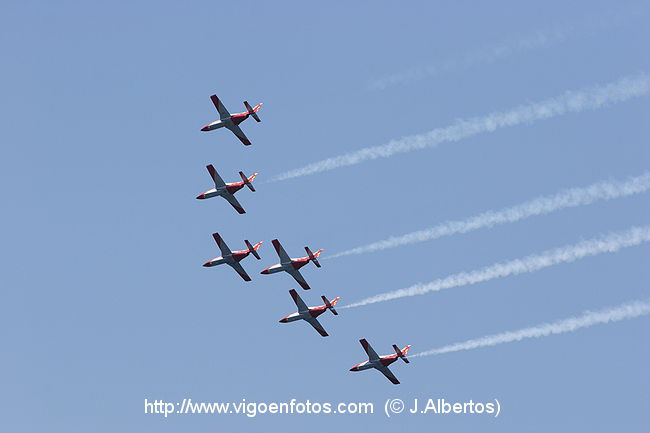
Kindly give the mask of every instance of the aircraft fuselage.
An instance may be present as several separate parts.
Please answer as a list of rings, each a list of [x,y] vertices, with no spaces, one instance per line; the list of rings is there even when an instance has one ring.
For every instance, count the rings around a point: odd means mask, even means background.
[[[243,113],[239,113],[233,114],[228,118],[223,119],[219,119],[204,126],[201,130],[204,131],[210,131],[224,127],[231,126],[233,124],[238,125],[249,117],[249,113],[245,112]]]
[[[228,183],[225,187],[215,188],[210,189],[197,196],[197,199],[206,199],[218,196],[222,196],[227,193],[231,194],[235,193],[244,187],[244,182],[237,182],[235,183]]]
[[[245,250],[240,251],[234,251],[231,255],[223,256],[219,256],[204,263],[203,266],[206,267],[211,267],[223,264],[230,264],[241,261],[249,255],[251,251]]]
[[[361,371],[373,368],[387,367],[397,360],[398,357],[396,353],[392,355],[389,355],[380,357],[379,360],[372,361],[368,360],[358,364],[351,368],[350,371]]]
[[[306,320],[310,318],[316,318],[325,312],[327,307],[325,305],[320,307],[310,307],[308,311],[300,312],[296,312],[289,315],[280,320],[281,323],[287,323],[299,320]]]
[[[286,272],[293,270],[298,270],[304,266],[310,261],[309,257],[305,257],[303,258],[295,259],[291,259],[291,262],[281,263],[276,264],[265,269],[260,273],[264,274],[271,274],[285,271]]]

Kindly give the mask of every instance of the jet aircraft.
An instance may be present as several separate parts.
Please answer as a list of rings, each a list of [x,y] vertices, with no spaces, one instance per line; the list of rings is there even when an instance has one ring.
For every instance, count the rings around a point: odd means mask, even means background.
[[[207,169],[215,184],[215,188],[210,189],[197,196],[196,198],[201,200],[211,198],[219,195],[229,202],[236,211],[240,214],[246,213],[239,201],[235,198],[234,194],[245,186],[247,186],[251,191],[255,192],[252,182],[256,177],[258,173],[254,173],[251,177],[246,177],[242,171],[239,172],[242,182],[226,183],[223,180],[211,164],[206,166]]]
[[[250,116],[252,116],[257,122],[261,122],[260,118],[258,117],[257,112],[261,107],[262,103],[258,104],[254,107],[251,107],[247,101],[243,101],[247,110],[246,112],[230,114],[223,104],[216,95],[211,95],[210,97],[221,118],[210,123],[201,128],[201,131],[210,131],[224,127],[228,129],[246,146],[251,145],[252,144],[238,125]]]
[[[251,254],[259,260],[260,257],[257,251],[263,242],[259,242],[252,246],[248,240],[244,241],[247,247],[247,250],[235,251],[231,251],[218,233],[213,233],[213,237],[223,255],[207,261],[202,265],[205,267],[211,267],[223,264],[227,264],[233,268],[245,281],[251,281],[251,279],[239,262],[250,254]]]
[[[387,367],[399,358],[403,360],[406,363],[410,363],[406,357],[406,356],[411,346],[409,345],[400,350],[394,343],[392,347],[396,353],[380,357],[365,339],[361,339],[360,342],[367,354],[369,359],[352,367],[349,371],[361,371],[372,368],[376,369],[386,376],[393,384],[399,384],[399,381]]]
[[[310,324],[322,336],[327,338],[328,334],[316,318],[329,309],[334,315],[338,315],[338,312],[334,309],[334,305],[339,301],[339,297],[334,298],[331,302],[324,296],[320,296],[325,304],[321,306],[308,307],[294,289],[290,289],[289,292],[294,302],[298,308],[298,311],[286,316],[278,321],[281,323],[287,323],[299,320],[304,320]]]
[[[310,287],[300,272],[299,269],[309,263],[310,261],[320,268],[321,266],[317,259],[323,250],[321,249],[313,253],[307,246],[305,249],[308,255],[307,257],[297,258],[290,258],[278,240],[274,239],[272,242],[277,253],[281,260],[281,262],[265,269],[260,273],[265,274],[271,274],[284,271],[290,274],[304,290],[309,290]]]

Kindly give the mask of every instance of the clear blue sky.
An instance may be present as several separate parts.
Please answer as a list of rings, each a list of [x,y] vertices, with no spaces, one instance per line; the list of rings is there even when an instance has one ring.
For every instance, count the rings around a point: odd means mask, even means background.
[[[247,432],[309,429],[317,433],[363,427],[374,431],[527,432],[648,432],[649,377],[648,317],[562,335],[393,364],[402,385],[394,387],[377,372],[350,373],[348,369],[365,358],[357,339],[366,337],[380,353],[390,353],[390,344],[412,344],[415,352],[649,296],[648,244],[529,274],[321,316],[330,337],[323,340],[306,323],[280,324],[277,320],[295,310],[287,291],[297,285],[286,275],[259,275],[259,271],[277,261],[269,240],[278,237],[293,257],[306,245],[332,253],[387,237],[512,204],[566,187],[640,174],[649,168],[650,98],[639,98],[605,108],[482,134],[460,142],[293,180],[263,184],[275,175],[313,161],[450,124],[453,120],[508,108],[650,70],[648,7],[631,1],[623,24],[606,25],[621,6],[612,2],[414,2],[404,6],[393,2],[324,3],[274,2],[45,2],[4,3],[0,17],[2,72],[0,188],[3,197],[1,271],[0,430],[10,432]],[[308,304],[317,304],[322,293],[346,302],[649,222],[650,196],[640,195],[384,252],[324,261],[322,270],[309,265],[303,273],[315,290],[301,293]],[[444,398],[454,401],[499,399],[504,408],[500,418],[464,416],[359,416],[163,417],[143,414],[143,398],[176,401],[185,397],[206,401],[372,401],[381,412],[386,398]],[[513,42],[556,27],[567,32],[564,40],[378,91],[367,89],[371,79],[439,63],[503,42]],[[217,117],[208,95],[216,92],[232,112],[243,110],[242,101],[263,102],[260,125],[250,119],[241,126],[255,145],[245,149],[228,131],[200,132],[200,127]],[[206,164],[213,163],[226,180],[237,179],[237,171],[259,172],[257,193],[244,190],[237,195],[249,213],[239,216],[221,199],[198,201],[193,197],[210,187]],[[259,262],[250,257],[243,264],[254,280],[246,284],[228,267],[202,268],[201,263],[219,254],[210,234],[218,230],[234,250],[245,239],[265,241]]]

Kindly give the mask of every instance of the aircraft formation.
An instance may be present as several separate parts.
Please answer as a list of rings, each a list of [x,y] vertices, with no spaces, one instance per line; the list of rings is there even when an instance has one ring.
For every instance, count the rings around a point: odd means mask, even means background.
[[[311,290],[310,286],[299,270],[311,262],[318,268],[322,268],[318,258],[324,250],[313,251],[305,245],[306,256],[298,258],[291,258],[277,239],[273,239],[272,244],[281,262],[268,267],[260,272],[264,275],[286,272],[305,290]],[[239,125],[249,117],[261,122],[257,113],[262,106],[262,102],[254,107],[244,100],[245,112],[230,114],[216,94],[209,96],[219,115],[219,119],[202,126],[201,131],[211,131],[221,128],[228,128],[246,147],[252,144]],[[214,188],[209,189],[195,197],[200,200],[222,196],[240,215],[247,212],[234,194],[246,187],[255,193],[253,182],[258,173],[248,176],[239,170],[241,181],[226,183],[221,177],[212,164],[206,166],[214,184]],[[222,254],[205,262],[203,267],[211,267],[227,264],[247,282],[252,280],[240,262],[252,254],[257,260],[262,260],[258,252],[263,242],[251,244],[249,240],[244,240],[245,249],[232,251],[218,232],[211,234]],[[287,323],[302,320],[308,323],[323,337],[330,336],[317,318],[328,310],[338,316],[335,306],[340,299],[338,296],[330,301],[322,294],[323,305],[310,307],[304,302],[296,290],[290,289],[289,293],[298,310],[280,319],[279,323]],[[406,356],[411,346],[407,346],[402,349],[393,344],[394,353],[380,357],[364,338],[360,342],[368,357],[368,360],[355,365],[349,370],[354,372],[373,368],[379,371],[393,384],[401,383],[387,367],[398,359],[408,363]]]

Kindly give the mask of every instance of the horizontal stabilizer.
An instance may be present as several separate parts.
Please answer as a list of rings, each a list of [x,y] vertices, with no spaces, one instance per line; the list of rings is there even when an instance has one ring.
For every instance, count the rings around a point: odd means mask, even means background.
[[[247,247],[249,252],[257,259],[260,260],[261,258],[257,251],[257,250],[262,244],[262,242],[258,242],[254,247],[248,240],[244,241]]]
[[[252,182],[257,176],[257,173],[254,173],[252,176],[248,177],[241,171],[240,170],[239,174],[242,180],[247,187],[253,192],[255,192],[255,188],[253,187]]]
[[[397,345],[393,344],[392,346],[399,358],[403,360],[406,363],[410,363],[410,361],[406,358],[406,354],[410,348],[410,346],[405,347],[404,350],[400,350]]]
[[[257,112],[261,106],[263,104],[258,104],[255,108],[251,107],[247,101],[244,101],[244,104],[247,110],[248,114],[250,114],[257,122],[261,122],[261,119],[258,117]]]
[[[312,253],[310,249],[306,245],[305,250],[307,253],[309,258],[316,266],[320,268],[321,266],[317,259],[320,254],[321,254],[323,250],[321,249],[316,252],[317,253]]]
[[[326,307],[335,315],[338,315],[338,312],[334,309],[334,305],[338,302],[340,298],[338,297],[334,298],[332,302],[331,302],[323,295],[321,297],[324,302]]]

